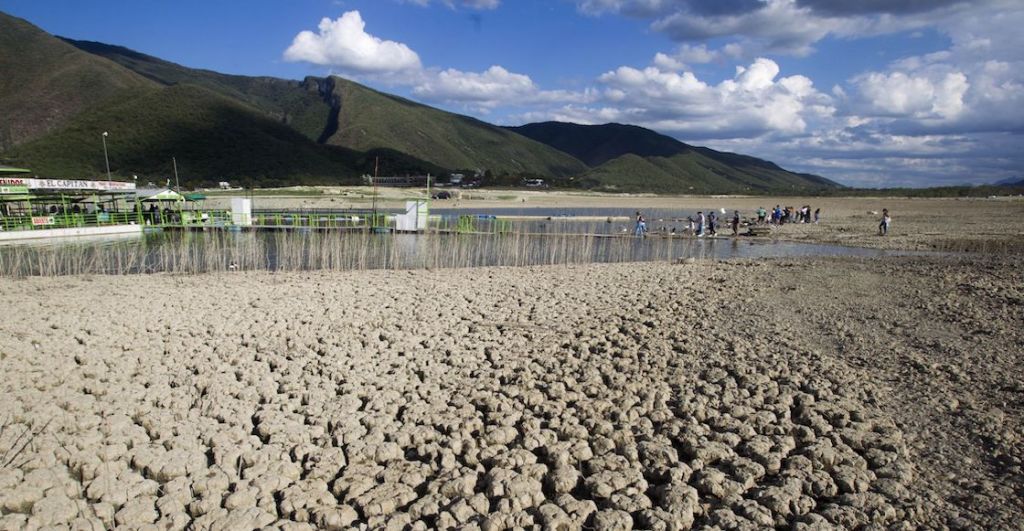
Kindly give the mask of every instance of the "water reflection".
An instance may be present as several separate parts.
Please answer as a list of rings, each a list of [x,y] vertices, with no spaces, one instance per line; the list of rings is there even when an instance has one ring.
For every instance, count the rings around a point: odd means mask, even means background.
[[[708,259],[828,256],[880,256],[912,253],[829,245],[768,241],[740,238],[649,237],[643,238],[573,234],[560,232],[556,228],[544,233],[473,234],[393,234],[302,231],[254,232],[162,232],[137,238],[0,248],[0,275],[124,274],[162,272],[193,273],[234,270],[267,270],[271,271],[448,268],[487,266],[514,266],[619,262],[669,261],[687,258]]]

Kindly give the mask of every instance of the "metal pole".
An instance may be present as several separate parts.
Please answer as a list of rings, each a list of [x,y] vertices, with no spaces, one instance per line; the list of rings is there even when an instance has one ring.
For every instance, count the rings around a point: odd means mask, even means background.
[[[106,167],[108,179],[108,183],[112,180],[111,175],[108,155],[105,140],[108,135],[108,132],[104,131],[101,136],[103,144]]]
[[[376,210],[377,188],[377,177],[379,166],[379,157],[375,157],[375,167],[374,176],[372,180],[373,188],[372,210],[371,231],[373,230],[376,223]]]
[[[175,157],[172,157],[172,162],[176,185],[176,192],[180,194],[180,187],[178,178],[178,174],[176,165],[176,161]]]
[[[176,191],[180,196],[180,187],[179,183],[175,157],[172,156],[172,163],[174,172],[176,187]],[[178,207],[179,215],[180,216],[181,209],[182,205],[180,200],[176,201]]]

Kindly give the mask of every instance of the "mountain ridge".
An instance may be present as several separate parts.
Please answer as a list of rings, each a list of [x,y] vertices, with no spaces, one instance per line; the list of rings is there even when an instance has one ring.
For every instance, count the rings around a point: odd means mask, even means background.
[[[717,151],[709,148],[690,145],[648,129],[633,125],[619,124],[585,125],[560,122],[541,122],[507,128],[562,150],[589,164],[591,168],[579,178],[593,188],[623,191],[680,191],[710,193],[719,192],[767,192],[779,189],[795,190],[838,187],[838,184],[820,176],[790,172],[769,161],[746,155]],[[622,176],[633,176],[632,182]]]
[[[368,171],[368,160],[382,157],[381,172],[439,173],[470,170],[485,175],[488,183],[514,184],[525,178],[545,178],[554,186],[585,187],[601,190],[716,193],[733,192],[803,191],[838,186],[822,177],[789,172],[766,160],[686,144],[642,127],[620,124],[593,126],[552,122],[504,128],[470,117],[438,109],[336,76],[288,80],[265,76],[241,76],[190,68],[120,46],[55,37],[25,21],[0,13],[0,30],[20,31],[21,39],[0,38],[0,97],[0,110],[14,108],[5,130],[0,125],[0,162],[24,165],[62,177],[59,172],[84,173],[100,171],[94,136],[117,125],[132,134],[111,130],[112,169],[122,177],[165,173],[167,153],[177,152],[179,163],[190,160],[196,182],[237,178],[264,183],[345,183]],[[40,99],[3,78],[14,65],[11,51],[43,56],[35,71],[65,64],[45,80],[54,87]],[[81,92],[80,98],[62,106],[58,104],[68,92]],[[96,86],[82,81],[82,75],[60,75],[81,70]],[[22,75],[21,81],[30,87],[32,75]],[[162,97],[178,107],[160,104]],[[138,123],[125,126],[126,117]],[[46,125],[32,129],[32,121]]]

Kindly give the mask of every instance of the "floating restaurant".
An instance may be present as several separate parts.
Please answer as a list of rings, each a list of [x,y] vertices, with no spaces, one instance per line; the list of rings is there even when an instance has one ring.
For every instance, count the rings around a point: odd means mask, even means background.
[[[0,242],[39,238],[87,236],[141,233],[143,229],[134,182],[29,178],[30,170],[18,168],[0,167]]]

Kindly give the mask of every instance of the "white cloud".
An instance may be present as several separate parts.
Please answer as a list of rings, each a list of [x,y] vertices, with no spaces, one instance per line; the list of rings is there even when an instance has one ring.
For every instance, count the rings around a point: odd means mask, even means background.
[[[684,44],[679,46],[673,54],[657,53],[653,61],[653,65],[663,70],[678,71],[686,69],[687,65],[704,64],[720,60],[725,56],[731,56],[739,50],[739,46],[729,45],[729,51],[709,49],[705,44],[695,45]]]
[[[876,111],[888,116],[908,117],[916,119],[932,119],[949,120],[957,118],[965,109],[964,96],[970,86],[966,76],[960,72],[951,72],[937,77],[908,75],[903,72],[880,73],[873,72],[854,79],[854,83],[867,100],[869,111]]]
[[[549,103],[591,99],[592,95],[562,91],[541,90],[529,76],[511,72],[500,66],[495,65],[482,72],[465,72],[454,69],[448,69],[438,72],[427,73],[422,81],[413,88],[413,94],[425,100],[435,102],[453,103],[485,112],[496,107],[519,105],[530,103]]]
[[[603,120],[617,121],[645,126],[661,131],[691,136],[721,137],[740,136],[757,136],[770,133],[783,135],[800,134],[808,128],[808,121],[832,114],[831,98],[815,89],[811,80],[803,76],[791,76],[778,79],[779,66],[771,59],[759,58],[747,67],[738,67],[735,76],[716,85],[711,85],[699,79],[691,72],[678,73],[655,67],[640,69],[624,66],[601,75],[599,80],[605,87],[602,107],[570,106],[555,112],[574,121],[593,123]]]
[[[501,0],[436,0],[437,2],[454,9],[455,7],[460,6],[477,10],[493,10],[500,6]],[[426,6],[430,4],[432,0],[406,0],[407,2],[422,6]]]
[[[678,42],[699,43],[714,39],[728,39],[727,45],[738,44],[751,53],[783,53],[801,55],[812,53],[814,44],[829,35],[841,37],[864,37],[934,27],[945,27],[971,17],[989,18],[992,13],[1015,8],[1014,0],[974,0],[970,2],[955,0],[875,0],[863,2],[852,2],[845,0],[575,0],[579,12],[594,16],[611,13],[649,20],[653,30],[662,32]]]
[[[500,66],[492,66],[482,73],[464,72],[454,69],[444,70],[429,78],[413,89],[413,94],[430,101],[436,101],[472,103],[481,107],[491,108],[510,101],[519,100],[535,94],[538,90],[529,76],[510,72]]]
[[[1019,133],[1024,131],[1024,57],[1018,52],[1024,45],[1024,36],[1019,29],[1024,23],[1024,5],[1017,5],[1002,12],[985,16],[980,13],[967,14],[946,24],[945,29],[953,42],[948,49],[921,55],[900,58],[884,68],[859,75],[852,79],[850,85],[855,89],[842,112],[848,115],[865,117],[873,122],[874,126],[907,133],[916,132],[920,134],[1011,131]]]
[[[702,15],[687,11],[676,11],[652,22],[653,30],[663,32],[678,41],[700,41],[721,37],[739,37],[765,50],[805,55],[811,51],[811,45],[839,28],[842,22],[836,19],[812,17],[807,9],[798,7],[793,0],[766,0],[759,9],[738,13]]]
[[[319,24],[317,33],[310,31],[301,31],[294,39],[291,45],[284,53],[284,58],[289,61],[303,61],[319,65],[335,67],[345,71],[360,74],[383,74],[421,69],[420,57],[406,45],[395,41],[383,40],[365,32],[365,23],[358,11],[348,11],[335,21],[324,17]]]

